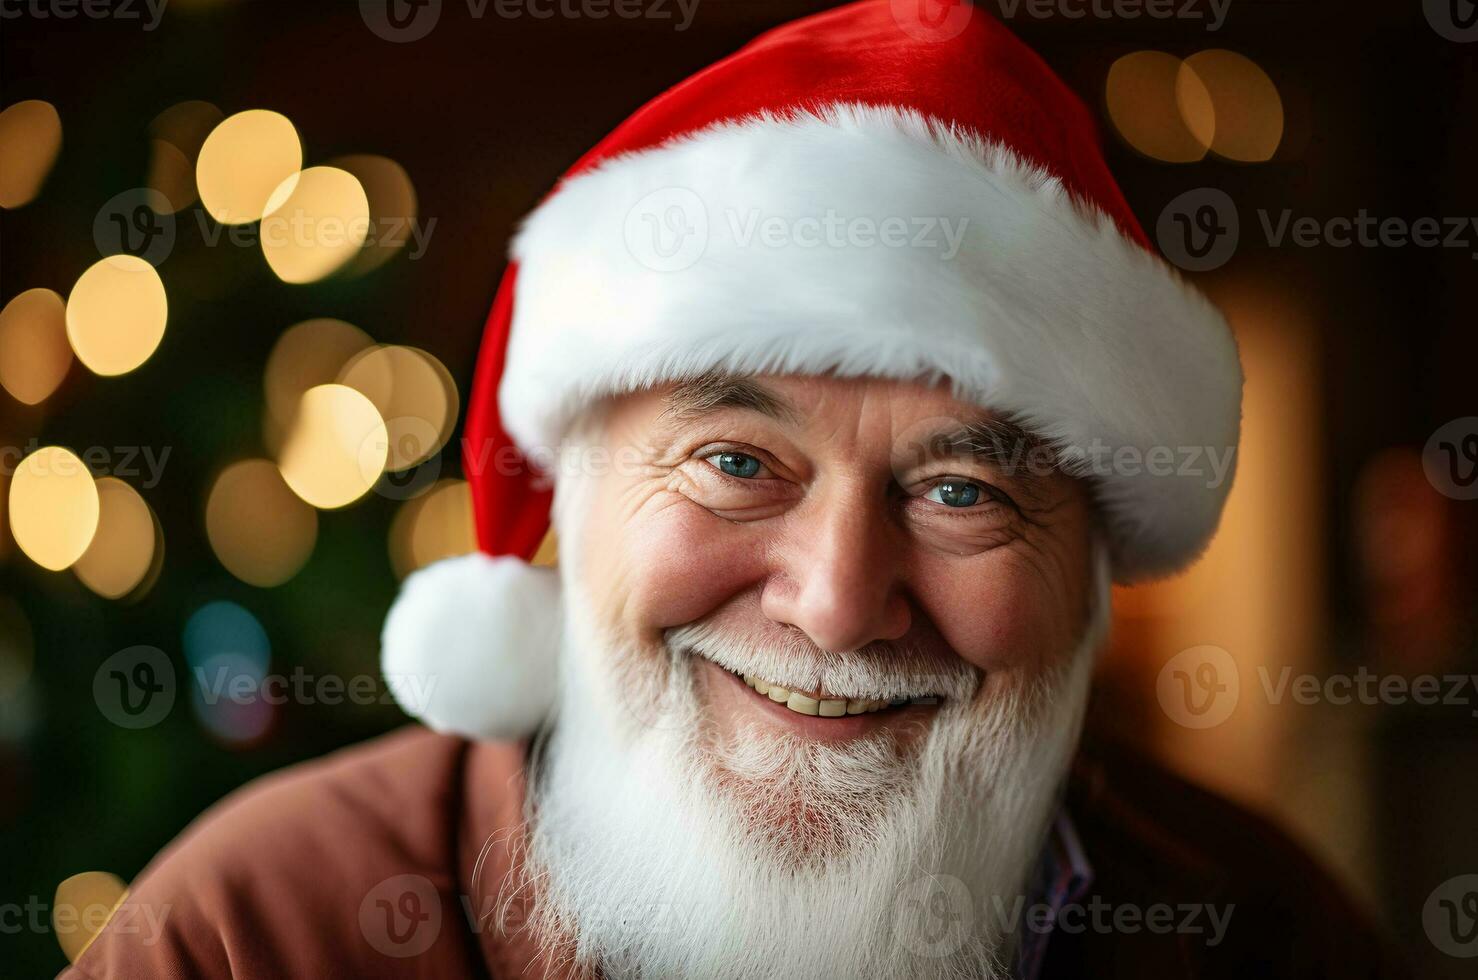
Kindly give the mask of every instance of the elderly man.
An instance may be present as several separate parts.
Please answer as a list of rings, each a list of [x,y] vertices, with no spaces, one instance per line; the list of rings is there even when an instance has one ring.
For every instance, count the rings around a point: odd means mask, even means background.
[[[1102,162],[1086,110],[1033,54],[978,9],[863,2],[783,27],[648,104],[581,161],[523,226],[486,333],[465,440],[482,553],[431,567],[410,578],[385,627],[384,668],[405,707],[430,725],[262,782],[206,816],[143,875],[127,901],[166,923],[154,936],[113,923],[76,964],[77,977],[800,977],[1356,977],[1382,972],[1366,927],[1327,880],[1275,831],[1143,764],[1078,740],[1111,584],[1174,572],[1193,559],[1214,531],[1227,486],[1202,474],[1112,466],[1122,448],[1198,447],[1227,459],[1237,442],[1242,373],[1222,317],[1153,254]],[[558,570],[530,561],[554,518]]]

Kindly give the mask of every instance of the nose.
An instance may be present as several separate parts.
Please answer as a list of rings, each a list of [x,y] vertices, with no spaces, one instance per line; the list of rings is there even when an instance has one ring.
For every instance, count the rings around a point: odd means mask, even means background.
[[[770,620],[800,628],[821,649],[833,652],[853,651],[871,642],[899,639],[908,632],[913,618],[901,575],[903,543],[882,509],[842,504],[825,506],[823,514],[797,515],[796,531],[772,551],[775,567],[762,592],[761,609]]]

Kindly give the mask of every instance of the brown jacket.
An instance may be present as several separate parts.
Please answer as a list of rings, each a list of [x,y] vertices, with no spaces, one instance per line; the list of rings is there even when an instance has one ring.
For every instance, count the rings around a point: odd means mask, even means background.
[[[510,866],[509,839],[519,824],[523,794],[523,745],[467,742],[414,727],[264,779],[237,792],[200,818],[147,868],[102,933],[63,976],[72,980],[211,978],[538,978],[552,976],[525,941],[489,926],[500,883]],[[1068,804],[1095,875],[1075,920],[1063,919],[1048,941],[1041,978],[1338,978],[1391,977],[1367,924],[1330,881],[1299,849],[1265,823],[1128,755],[1100,747],[1082,752],[1070,782]],[[1207,905],[1229,914],[1220,941],[1212,944]]]

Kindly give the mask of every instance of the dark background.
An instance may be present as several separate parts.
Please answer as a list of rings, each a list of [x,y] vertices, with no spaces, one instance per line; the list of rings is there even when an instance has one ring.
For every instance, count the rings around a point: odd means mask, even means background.
[[[134,732],[111,725],[93,703],[92,676],[107,654],[140,643],[162,648],[182,670],[181,625],[204,602],[227,598],[249,609],[268,629],[274,671],[376,674],[379,623],[396,587],[384,540],[398,501],[372,494],[350,509],[320,514],[318,543],[306,567],[286,585],[263,590],[238,582],[215,560],[203,532],[204,493],[223,462],[261,454],[262,367],[283,329],[308,317],[338,316],[385,342],[415,344],[443,360],[464,394],[510,231],[569,163],[643,101],[771,26],[829,3],[703,0],[688,31],[662,20],[473,18],[460,0],[447,0],[437,29],[417,43],[391,44],[369,31],[354,2],[177,2],[150,33],[134,21],[20,17],[0,22],[0,105],[43,98],[60,111],[66,142],[40,197],[0,216],[0,304],[34,286],[62,293],[97,256],[91,223],[103,201],[146,180],[149,120],[180,100],[205,99],[225,111],[274,108],[297,124],[308,165],[348,153],[379,153],[402,163],[415,185],[421,217],[437,219],[428,253],[414,262],[403,253],[366,277],[291,287],[275,279],[257,250],[204,246],[191,219],[161,273],[171,301],[169,328],[157,353],[123,378],[96,378],[76,363],[59,392],[33,410],[0,393],[0,437],[8,444],[172,447],[162,482],[145,493],[167,541],[162,574],[147,595],[124,604],[97,598],[69,574],[42,571],[10,544],[0,552],[0,589],[20,606],[34,636],[35,667],[27,685],[4,704],[0,740],[1,903],[49,902],[58,882],[77,871],[108,870],[128,881],[202,809],[256,775],[404,724],[394,706],[284,705],[265,738],[237,746],[211,737],[183,701],[157,726]],[[1169,200],[1192,187],[1221,187],[1239,204],[1245,231],[1258,207],[1312,215],[1455,216],[1478,214],[1472,176],[1478,144],[1478,45],[1450,42],[1431,28],[1419,5],[1233,1],[1219,32],[1182,20],[1016,17],[1011,24],[1103,118],[1105,74],[1118,56],[1147,47],[1183,56],[1213,46],[1251,56],[1278,85],[1288,122],[1283,145],[1270,163],[1161,164],[1138,154],[1102,125],[1110,165],[1147,229]],[[1356,489],[1375,458],[1413,459],[1439,425],[1477,413],[1474,246],[1463,248],[1272,248],[1246,234],[1235,259],[1200,282],[1218,298],[1252,280],[1296,301],[1311,359],[1296,370],[1313,409],[1314,447],[1275,476],[1314,493],[1318,638],[1306,661],[1311,670],[1406,669],[1408,624],[1380,613],[1379,549],[1371,557]],[[1445,878],[1478,871],[1472,816],[1478,803],[1478,719],[1466,708],[1377,708],[1349,724],[1302,716],[1270,753],[1280,777],[1252,783],[1219,780],[1217,752],[1197,750],[1198,765],[1169,743],[1184,735],[1145,720],[1143,688],[1161,657],[1127,643],[1166,611],[1144,599],[1107,662],[1100,712],[1114,728],[1284,821],[1343,875],[1428,976],[1470,976],[1471,963],[1441,955],[1421,928],[1422,903]],[[1430,498],[1441,537],[1417,571],[1454,627],[1421,669],[1472,670],[1474,503]],[[49,931],[0,935],[5,975],[50,975],[66,963]],[[1359,754],[1321,807],[1288,806],[1288,775]],[[1310,754],[1320,738],[1340,740],[1333,756]]]

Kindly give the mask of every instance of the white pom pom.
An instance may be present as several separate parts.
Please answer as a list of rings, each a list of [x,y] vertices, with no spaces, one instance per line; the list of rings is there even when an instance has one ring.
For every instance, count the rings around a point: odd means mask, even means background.
[[[533,733],[550,712],[555,696],[560,620],[560,584],[555,570],[532,566],[517,558],[476,553],[437,562],[408,576],[388,614],[382,634],[381,671],[402,709],[438,731],[485,739],[517,739]]]

